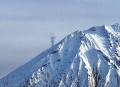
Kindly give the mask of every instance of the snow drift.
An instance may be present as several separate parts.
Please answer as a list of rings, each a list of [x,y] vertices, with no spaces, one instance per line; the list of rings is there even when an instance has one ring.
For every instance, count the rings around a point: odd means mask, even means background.
[[[0,80],[0,87],[120,87],[120,27],[118,23],[115,24],[111,26],[104,26],[106,25],[93,27],[87,30],[83,31],[76,31],[66,37],[58,43],[49,49],[43,52],[27,63],[19,68],[12,72],[8,75],[1,79]]]

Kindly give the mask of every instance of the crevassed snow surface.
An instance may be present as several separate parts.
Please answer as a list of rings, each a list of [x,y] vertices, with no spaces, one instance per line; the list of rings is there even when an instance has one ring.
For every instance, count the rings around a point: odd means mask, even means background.
[[[1,79],[0,80],[0,87],[120,87],[120,42],[120,27],[118,23],[115,24],[111,26],[101,26],[93,27],[85,31],[76,31],[66,37],[61,41],[49,49],[40,54],[26,64],[20,67],[8,75]]]

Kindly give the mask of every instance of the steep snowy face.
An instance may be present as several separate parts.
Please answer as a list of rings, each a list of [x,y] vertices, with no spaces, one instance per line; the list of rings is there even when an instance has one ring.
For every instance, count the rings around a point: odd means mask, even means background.
[[[0,80],[0,87],[120,87],[120,37],[120,28],[119,24],[115,24],[111,26],[105,26],[93,27],[85,31],[79,31],[79,30],[71,34],[66,37],[56,45],[40,54],[32,60],[26,64],[17,69],[5,77]]]

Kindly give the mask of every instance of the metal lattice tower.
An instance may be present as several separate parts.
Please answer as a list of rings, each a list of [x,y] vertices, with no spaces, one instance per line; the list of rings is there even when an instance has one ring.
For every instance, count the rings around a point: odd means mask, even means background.
[[[51,36],[50,40],[51,38],[51,47],[54,46],[54,40],[57,38],[55,36]]]

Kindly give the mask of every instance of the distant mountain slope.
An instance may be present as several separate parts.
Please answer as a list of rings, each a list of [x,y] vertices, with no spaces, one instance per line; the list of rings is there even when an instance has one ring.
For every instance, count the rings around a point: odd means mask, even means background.
[[[120,37],[120,27],[117,23],[111,26],[104,26],[106,25],[94,27],[84,31],[76,31],[66,37],[58,43],[49,49],[40,54],[26,64],[20,67],[8,75],[1,79],[0,80],[0,87],[120,87]]]

